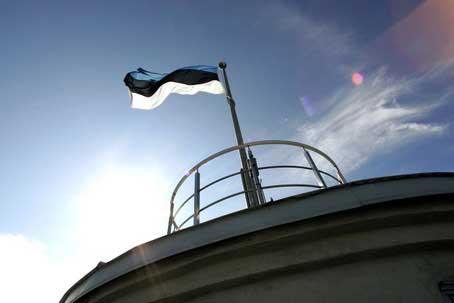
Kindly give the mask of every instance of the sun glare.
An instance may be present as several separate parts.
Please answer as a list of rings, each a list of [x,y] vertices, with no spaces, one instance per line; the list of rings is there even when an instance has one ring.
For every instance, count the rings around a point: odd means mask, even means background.
[[[135,246],[164,234],[168,212],[169,184],[155,172],[151,172],[140,169],[110,169],[92,178],[91,178],[81,193],[76,199],[77,219],[76,237],[80,239],[83,249],[89,251],[92,255],[95,250],[96,255],[106,261]]]

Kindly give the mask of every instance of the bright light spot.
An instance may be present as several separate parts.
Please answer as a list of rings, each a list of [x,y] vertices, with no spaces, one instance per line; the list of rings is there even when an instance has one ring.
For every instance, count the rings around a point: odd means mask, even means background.
[[[352,74],[352,83],[356,86],[360,86],[363,82],[363,77],[360,73],[356,72]]]
[[[104,172],[90,179],[82,192],[76,199],[76,213],[77,219],[76,238],[80,239],[79,247],[86,253],[100,261],[107,261],[135,246],[165,234],[168,217],[168,209],[170,185],[156,172],[151,172],[141,169],[123,169],[115,168]]]

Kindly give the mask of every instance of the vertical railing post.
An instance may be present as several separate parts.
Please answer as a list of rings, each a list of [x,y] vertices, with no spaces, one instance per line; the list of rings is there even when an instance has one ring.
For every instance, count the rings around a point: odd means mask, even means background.
[[[194,210],[193,225],[198,225],[200,222],[199,209],[200,211],[200,174],[198,170],[197,170],[194,176],[195,176],[194,183]]]
[[[170,235],[173,221],[174,220],[173,215],[174,207],[173,198],[172,196],[172,201],[170,207],[170,212],[168,225],[168,229],[167,234]],[[174,197],[174,194],[173,195]]]
[[[327,187],[325,182],[317,168],[311,156],[307,150],[303,147],[304,156],[311,167],[314,174],[316,178],[318,185],[322,187],[322,188],[326,188]]]
[[[336,167],[336,173],[339,180],[340,178],[341,183],[344,184],[346,183],[346,180],[343,175],[339,169],[339,168]]]

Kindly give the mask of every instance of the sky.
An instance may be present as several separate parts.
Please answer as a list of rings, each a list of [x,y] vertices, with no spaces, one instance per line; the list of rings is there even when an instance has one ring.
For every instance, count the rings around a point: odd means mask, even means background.
[[[223,96],[203,94],[193,96],[171,95],[162,106],[152,111],[132,110],[123,78],[126,73],[140,67],[157,72],[169,72],[188,65],[216,65],[221,59],[225,62],[245,141],[276,139],[299,141],[321,149],[334,159],[349,181],[400,174],[427,172],[454,171],[454,2],[445,0],[321,1],[0,1],[0,103],[0,302],[57,302],[66,290],[100,261],[106,262],[136,245],[166,234],[170,194],[176,184],[189,168],[212,153],[236,144],[228,106]],[[293,163],[303,161],[298,151],[262,147],[256,154],[260,166],[283,160]],[[202,172],[202,183],[240,168],[237,154],[207,166]],[[294,173],[261,176],[266,184],[299,177]],[[244,206],[244,201],[235,201],[210,213],[215,216]],[[221,192],[231,192],[234,186],[227,184],[202,198],[202,204]],[[282,197],[285,193],[276,192],[266,197]]]

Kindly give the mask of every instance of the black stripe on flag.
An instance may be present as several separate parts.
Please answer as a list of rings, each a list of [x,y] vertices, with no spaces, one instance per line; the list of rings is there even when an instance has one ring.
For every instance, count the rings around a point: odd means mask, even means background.
[[[159,88],[159,87],[168,82],[173,82],[180,83],[188,85],[193,85],[206,83],[215,80],[219,80],[217,73],[196,69],[180,69],[166,75],[161,79],[157,81],[149,80],[141,80],[135,79],[132,73],[128,73],[124,78],[124,82],[131,92],[139,94],[148,97],[152,96]]]

